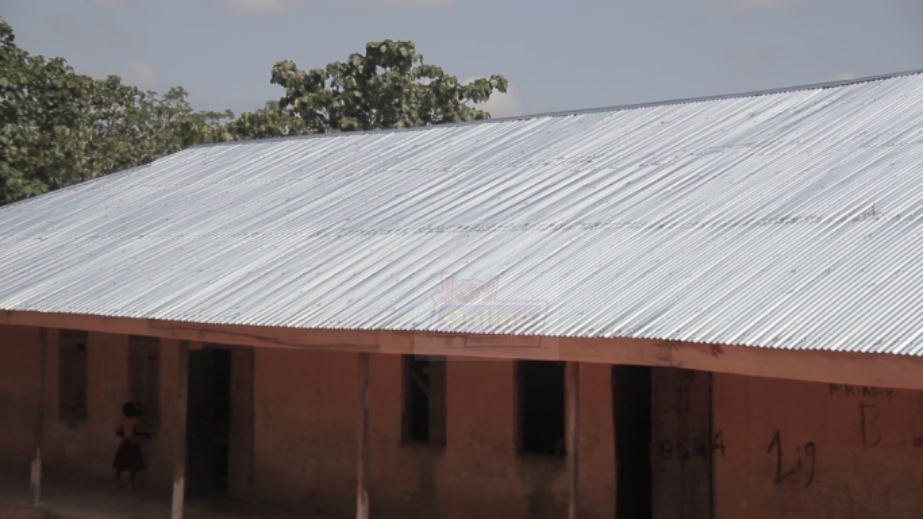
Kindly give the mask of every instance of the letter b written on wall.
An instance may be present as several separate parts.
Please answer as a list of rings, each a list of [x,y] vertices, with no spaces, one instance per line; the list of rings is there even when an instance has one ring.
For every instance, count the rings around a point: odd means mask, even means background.
[[[59,337],[59,418],[71,426],[75,426],[78,422],[87,421],[87,372],[88,338],[86,332],[67,330],[61,330]]]

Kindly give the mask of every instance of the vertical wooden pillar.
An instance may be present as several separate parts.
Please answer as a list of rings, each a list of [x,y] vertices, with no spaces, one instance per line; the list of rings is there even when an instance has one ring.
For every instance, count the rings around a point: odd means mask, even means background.
[[[39,328],[39,372],[37,373],[38,385],[37,405],[34,437],[35,445],[35,451],[30,472],[30,484],[32,492],[33,505],[37,505],[41,502],[43,439],[45,407],[45,388],[47,348],[47,332],[46,328]]]
[[[175,410],[176,414],[176,432],[173,453],[173,481],[171,511],[171,519],[182,519],[185,493],[186,459],[187,425],[188,391],[188,359],[189,345],[187,341],[180,341],[177,359],[177,397]]]
[[[569,482],[569,496],[568,519],[576,519],[578,515],[579,495],[579,402],[579,362],[567,362],[565,382],[566,386],[566,442]]]
[[[357,432],[357,486],[356,519],[366,519],[370,518],[368,484],[369,468],[368,433],[368,418],[369,412],[368,408],[369,396],[369,353],[358,353],[359,402]]]

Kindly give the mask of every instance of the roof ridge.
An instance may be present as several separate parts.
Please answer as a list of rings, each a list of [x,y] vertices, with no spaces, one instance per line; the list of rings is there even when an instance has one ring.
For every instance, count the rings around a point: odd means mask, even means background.
[[[482,124],[490,124],[544,118],[632,110],[665,106],[764,96],[808,90],[835,88],[923,74],[923,68],[897,72],[867,76],[842,80],[819,82],[733,93],[691,97],[581,109],[542,112],[503,117],[433,125],[338,132],[318,133],[250,139],[198,144],[185,149],[191,149],[216,146],[236,145],[306,139],[375,134],[384,134],[411,131],[419,131]]]

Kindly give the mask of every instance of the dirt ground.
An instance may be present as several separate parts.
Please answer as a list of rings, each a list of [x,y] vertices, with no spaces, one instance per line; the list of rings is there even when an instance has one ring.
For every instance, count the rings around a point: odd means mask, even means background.
[[[0,519],[168,519],[170,515],[170,495],[147,490],[132,491],[116,489],[111,481],[90,480],[67,474],[56,474],[50,471],[45,472],[42,504],[35,508],[31,504],[28,468],[0,467]],[[219,499],[196,499],[187,501],[184,516],[191,519],[236,519],[253,518],[282,519],[336,519],[330,516],[308,515],[303,512],[284,509],[272,505]]]

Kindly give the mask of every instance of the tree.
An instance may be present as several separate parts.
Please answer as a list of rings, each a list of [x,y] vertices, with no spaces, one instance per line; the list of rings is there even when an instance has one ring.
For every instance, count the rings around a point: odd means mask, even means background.
[[[389,40],[367,43],[365,54],[351,54],[345,62],[333,62],[322,68],[302,71],[291,61],[279,61],[272,69],[271,82],[285,89],[281,100],[235,118],[231,112],[205,112],[193,110],[182,87],[174,87],[162,95],[123,84],[117,75],[100,80],[76,73],[63,59],[34,56],[17,46],[12,28],[0,18],[0,205],[112,172],[136,166],[192,145],[218,141],[294,135],[319,132],[364,130],[436,124],[486,118],[490,115],[473,105],[487,101],[494,91],[506,92],[507,80],[498,74],[464,84],[438,66],[426,64],[412,42]]]
[[[286,136],[312,133],[306,126],[303,120],[289,111],[281,109],[278,102],[270,101],[263,108],[252,112],[246,112],[228,123],[224,129],[228,140],[240,140]]]
[[[281,86],[286,92],[279,102],[278,111],[303,122],[297,133],[361,130],[418,126],[487,118],[490,114],[477,108],[472,104],[486,102],[495,91],[506,92],[508,81],[500,74],[463,83],[437,66],[425,64],[412,41],[385,40],[366,44],[365,55],[354,53],[346,61],[329,63],[326,67],[302,71],[291,61],[279,61],[272,69],[271,82]]]
[[[124,85],[116,75],[100,80],[76,73],[63,59],[34,56],[17,46],[12,28],[0,19],[0,204],[38,194],[110,172],[131,167],[194,144],[227,138],[222,124],[231,117],[230,113],[197,112],[192,109],[182,88],[175,88],[162,95]]]

